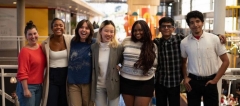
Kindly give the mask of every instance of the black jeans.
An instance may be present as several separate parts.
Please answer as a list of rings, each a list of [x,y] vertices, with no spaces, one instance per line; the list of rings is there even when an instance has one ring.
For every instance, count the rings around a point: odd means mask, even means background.
[[[63,68],[50,68],[49,75],[49,91],[48,95],[47,106],[68,106],[67,101],[66,90],[66,86],[67,70],[69,68],[65,67]]]
[[[164,86],[161,84],[156,83],[155,85],[155,89],[156,103],[157,106],[180,106],[180,85],[178,86],[169,88]],[[167,105],[168,104],[170,105]]]
[[[188,106],[201,106],[201,98],[203,95],[203,100],[204,106],[219,106],[218,94],[217,85],[218,84],[208,84],[206,87],[205,85],[208,81],[214,78],[215,76],[214,77],[213,75],[211,79],[197,79],[193,77],[192,78],[189,76],[192,79],[189,82],[190,85],[192,89],[189,93],[188,91],[187,94]]]

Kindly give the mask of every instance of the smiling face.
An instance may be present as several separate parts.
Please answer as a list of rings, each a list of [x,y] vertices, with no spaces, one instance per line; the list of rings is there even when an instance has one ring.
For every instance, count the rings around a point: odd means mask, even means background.
[[[115,29],[113,25],[109,24],[105,26],[104,26],[101,31],[100,33],[101,37],[101,42],[105,42],[103,43],[108,42],[112,41],[113,37],[114,39],[115,33]]]
[[[78,33],[80,37],[81,42],[86,42],[86,40],[88,37],[90,33],[90,29],[85,21],[82,26],[79,28]]]
[[[174,31],[174,26],[169,22],[165,22],[161,24],[159,28],[159,30],[161,33],[163,37],[163,38],[168,39],[170,36],[171,38],[171,36]]]
[[[141,40],[143,36],[143,30],[141,25],[140,24],[136,24],[133,31],[135,31],[133,33],[134,37],[138,40]]]
[[[26,34],[26,38],[29,44],[31,45],[35,45],[38,41],[38,36],[39,36],[37,31],[36,28],[31,28],[33,29],[29,29]]]
[[[52,30],[54,34],[54,35],[59,36],[63,35],[65,29],[64,24],[61,20],[57,20],[53,23],[52,27],[53,25]]]
[[[198,36],[201,35],[202,31],[203,23],[199,18],[190,18],[190,21],[189,26],[191,30],[193,35],[196,36],[194,35]]]

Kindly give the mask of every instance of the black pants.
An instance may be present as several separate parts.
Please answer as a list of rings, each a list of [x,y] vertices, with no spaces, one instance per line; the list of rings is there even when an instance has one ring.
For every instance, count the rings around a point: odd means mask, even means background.
[[[217,84],[208,84],[206,87],[205,85],[208,81],[214,78],[214,75],[213,78],[209,79],[200,80],[198,79],[192,78],[189,76],[192,79],[189,82],[190,85],[192,89],[189,93],[188,91],[187,94],[188,106],[201,106],[201,98],[203,95],[203,100],[204,106],[219,106],[219,100],[218,95]]]
[[[156,85],[155,83],[155,89],[156,101],[156,105],[159,106],[180,106],[180,86],[173,87],[169,88],[157,83]],[[167,105],[168,104],[170,105]]]
[[[49,75],[49,91],[48,95],[47,106],[68,106],[67,102],[66,89],[66,85],[67,71],[67,67],[63,67],[65,68],[50,68]]]

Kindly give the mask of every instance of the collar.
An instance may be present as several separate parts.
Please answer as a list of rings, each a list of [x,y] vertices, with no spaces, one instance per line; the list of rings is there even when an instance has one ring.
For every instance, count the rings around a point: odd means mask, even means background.
[[[203,32],[199,39],[200,41],[200,39],[205,37],[205,33],[206,33],[204,30]],[[189,36],[190,39],[197,39],[193,36],[192,32]]]
[[[100,42],[100,47],[109,47],[110,42],[104,42],[106,43]]]
[[[161,42],[170,42],[174,41],[174,36],[176,35],[171,35],[169,39],[167,39],[167,40],[162,37],[161,40]]]

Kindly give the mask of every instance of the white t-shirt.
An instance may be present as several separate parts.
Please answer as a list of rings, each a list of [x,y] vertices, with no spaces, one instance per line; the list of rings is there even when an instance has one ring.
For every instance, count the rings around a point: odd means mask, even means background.
[[[60,51],[52,51],[50,48],[49,55],[49,65],[51,68],[55,68],[66,67],[68,66],[68,62],[67,55],[68,57],[67,53],[67,49]]]

